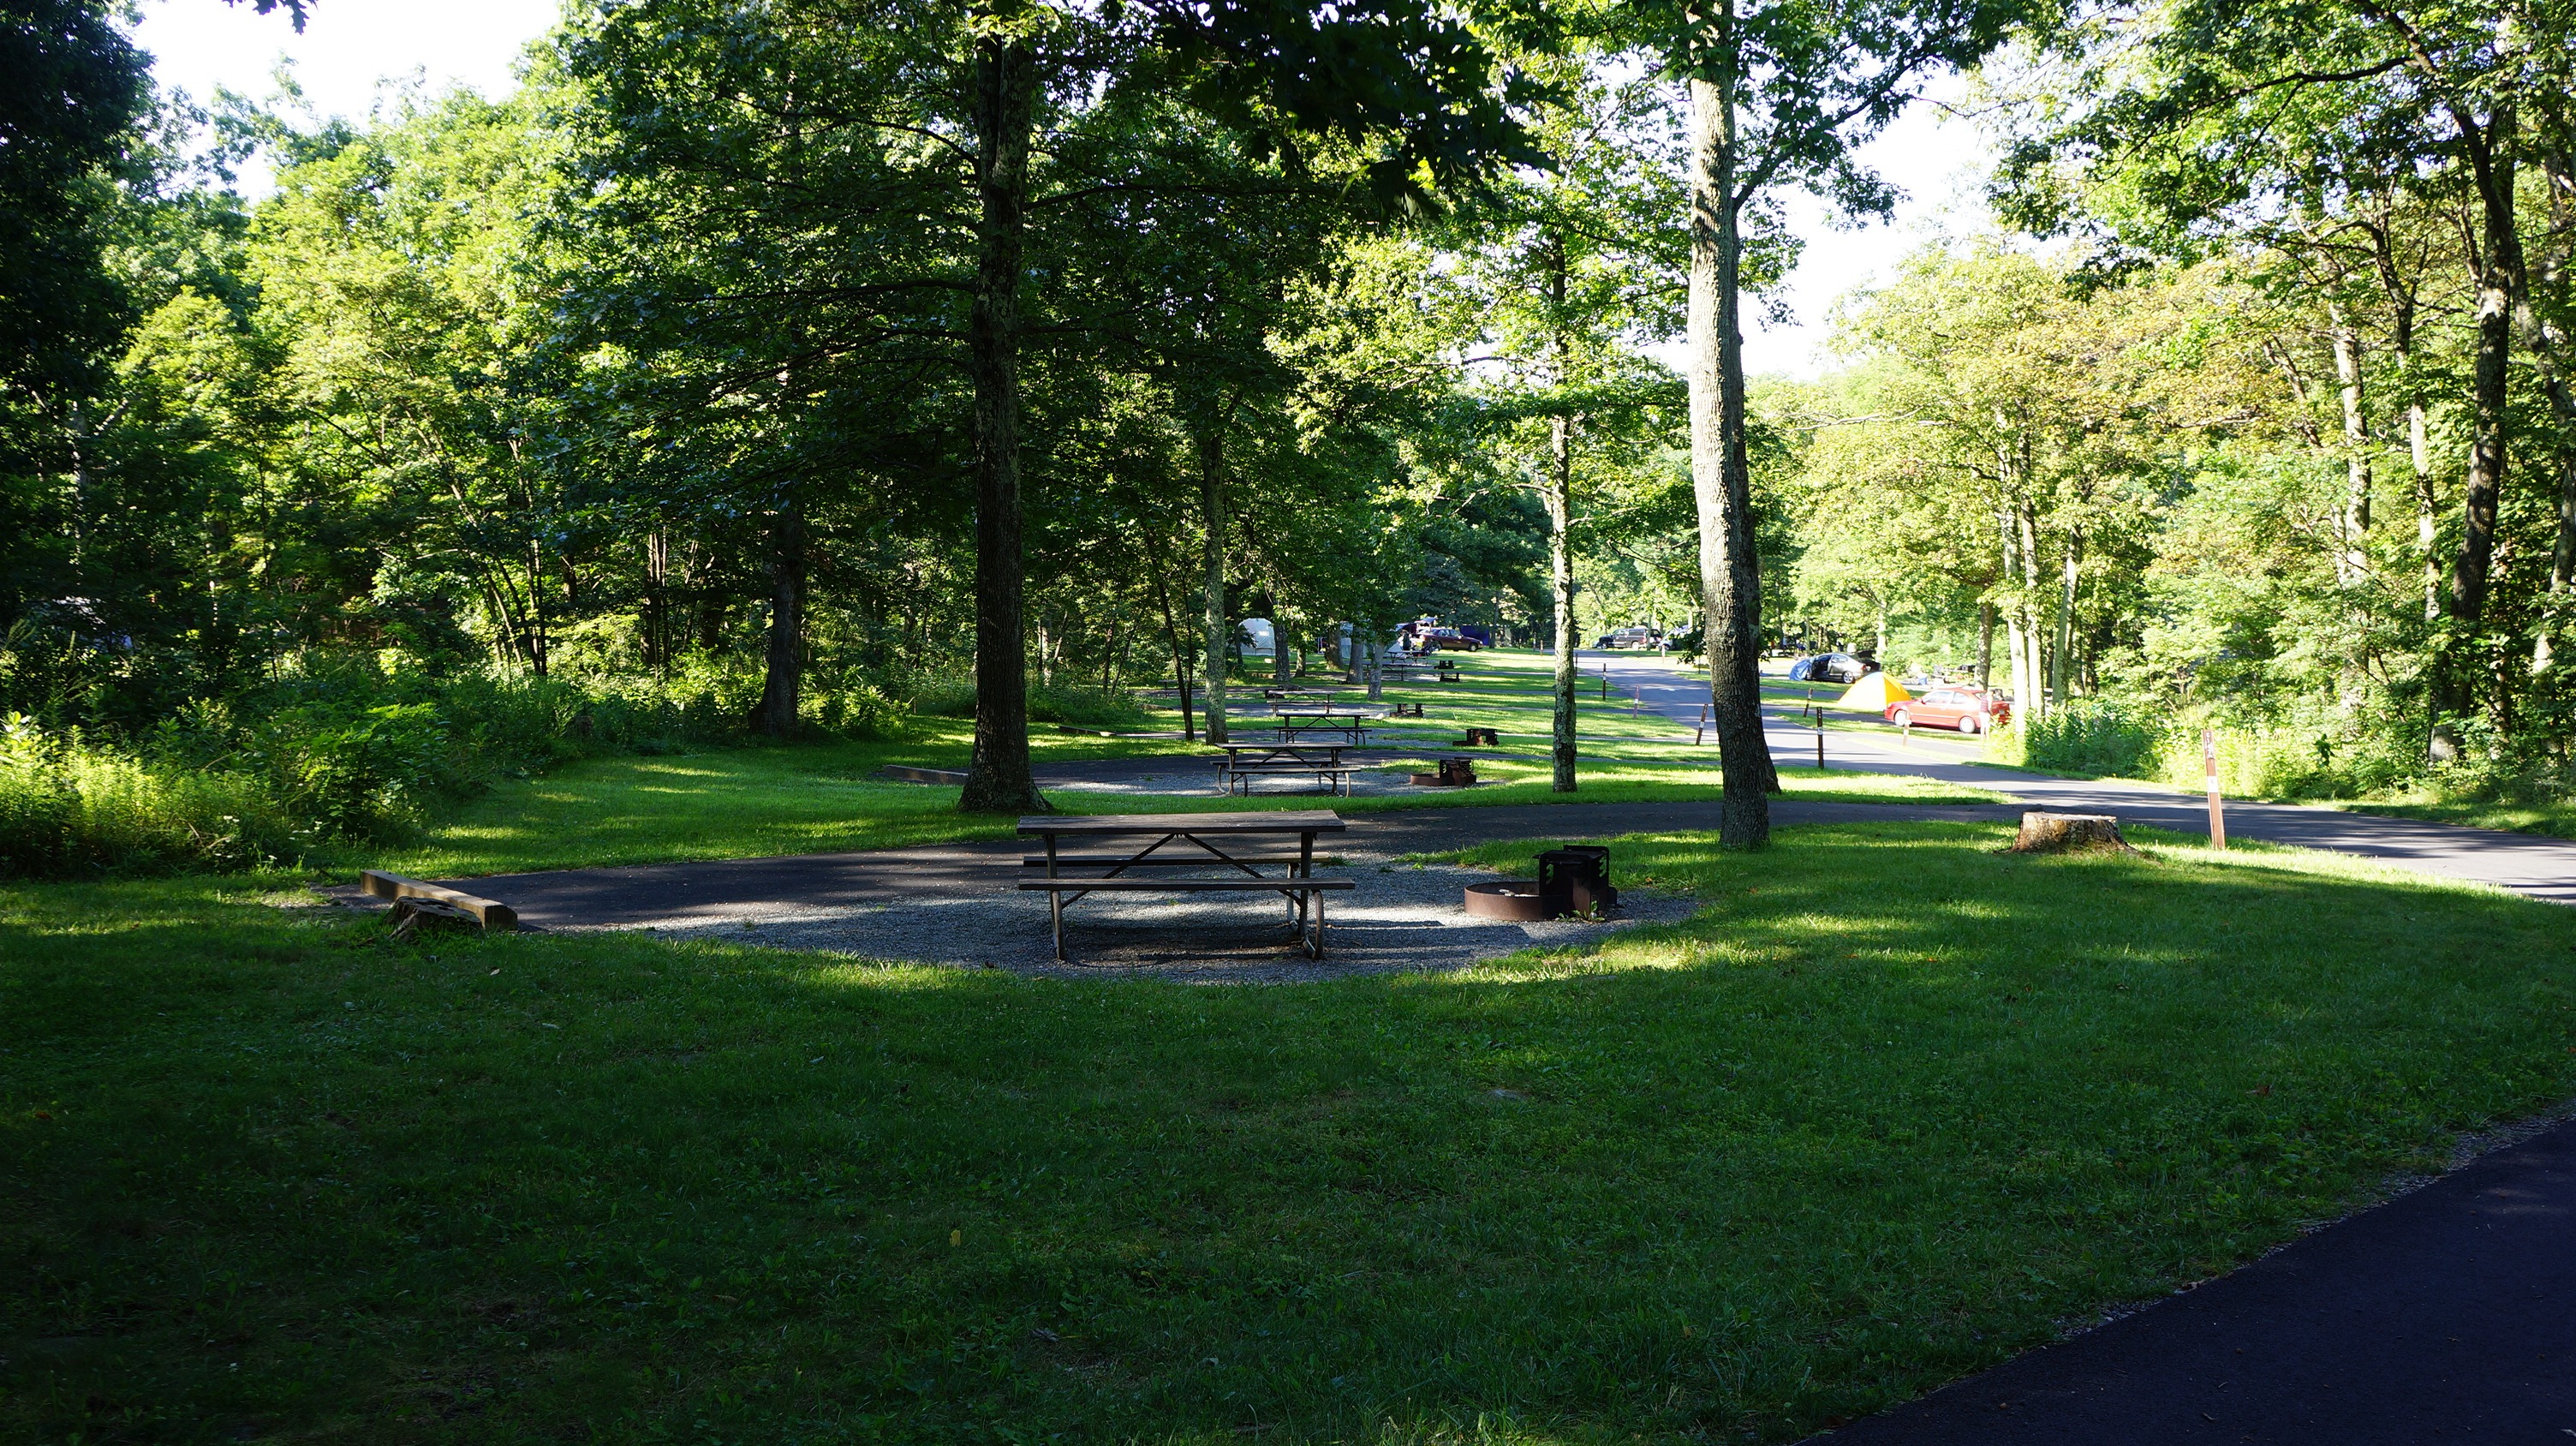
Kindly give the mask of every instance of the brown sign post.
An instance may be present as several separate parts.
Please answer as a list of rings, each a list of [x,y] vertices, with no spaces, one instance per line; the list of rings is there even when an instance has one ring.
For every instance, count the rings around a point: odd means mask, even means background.
[[[2213,848],[2221,850],[2227,848],[2217,761],[2217,740],[2215,730],[2205,728],[2203,735],[2204,769],[2208,803],[2210,837]]]

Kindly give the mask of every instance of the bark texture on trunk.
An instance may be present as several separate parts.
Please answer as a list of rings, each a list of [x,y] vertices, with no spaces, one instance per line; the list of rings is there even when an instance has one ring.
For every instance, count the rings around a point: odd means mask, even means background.
[[[2556,528],[2545,608],[2534,646],[2530,670],[2536,675],[2548,673],[2555,666],[2557,648],[2570,606],[2576,606],[2576,399],[2564,376],[2553,371],[2547,376],[2547,388],[2562,436],[2558,451],[2559,488],[2556,505]]]
[[[2078,592],[2083,533],[2080,527],[2069,529],[2063,557],[2055,645],[2051,657],[2050,690],[2056,703],[2061,706],[2071,695],[2070,689],[2075,617]]]
[[[1545,499],[1550,528],[1555,673],[1552,730],[1552,792],[1577,792],[1578,733],[1575,590],[1570,534],[1572,511],[1572,420],[1561,414],[1551,419],[1549,476]],[[1564,316],[1568,290],[1567,254],[1561,237],[1549,238],[1549,296],[1555,316]],[[1558,387],[1566,386],[1570,345],[1562,329],[1553,337],[1553,380]]]
[[[2371,525],[2372,472],[2369,455],[2369,436],[2358,333],[2338,305],[2329,310],[2346,456],[2347,484],[2345,504],[2339,519],[2342,546],[2337,559],[2338,581],[2349,588],[2367,577],[2368,563],[2365,540]]]
[[[2551,569],[2529,668],[2534,676],[2547,674],[2556,666],[2558,647],[2569,619],[2567,609],[2576,602],[2576,388],[2570,387],[2566,368],[2571,359],[2568,335],[2556,324],[2538,319],[2526,296],[2517,308],[2557,427],[2555,453],[2558,476]],[[2568,188],[2568,178],[2552,166],[2544,166],[2551,195],[2561,194]],[[2543,272],[2552,275],[2567,263],[2564,250],[2555,248],[2542,262]]]
[[[770,737],[792,737],[799,729],[807,567],[807,531],[801,505],[792,495],[777,509],[770,536],[771,611],[767,640],[764,690],[757,716],[758,731]]]
[[[2036,505],[2024,497],[2013,502],[2011,513],[2012,550],[2020,565],[2020,592],[2015,604],[2012,632],[2017,654],[2014,664],[2017,715],[2035,720],[2046,715],[2050,705],[2046,688],[2038,604],[2042,591],[2038,551]]]
[[[1224,566],[1227,519],[1221,441],[1212,431],[1199,439],[1205,533],[1204,546],[1204,644],[1206,739],[1212,745],[1228,741],[1226,717],[1226,655],[1231,632],[1226,615]]]
[[[1022,40],[988,33],[976,40],[974,119],[978,139],[979,259],[970,319],[970,369],[975,393],[972,423],[977,510],[975,738],[959,808],[966,811],[1032,813],[1048,808],[1033,781],[1027,732],[1024,588],[1019,463],[1020,398],[1017,389],[1020,285],[1036,82],[1036,59]]]
[[[1759,848],[1768,843],[1770,793],[1780,786],[1763,731],[1759,686],[1759,573],[1750,500],[1740,328],[1741,233],[1736,168],[1735,76],[1729,67],[1733,36],[1722,32],[1709,50],[1720,58],[1713,72],[1690,80],[1690,264],[1688,305],[1689,397],[1693,483],[1699,530],[1704,645],[1710,665],[1712,713],[1722,753],[1723,800],[1720,839],[1727,848]],[[1735,22],[1726,0],[1699,17],[1727,32]]]
[[[1978,684],[1981,690],[1990,688],[1993,645],[1996,620],[1996,608],[1991,601],[1980,603],[1977,666]]]
[[[1554,683],[1552,792],[1577,791],[1577,741],[1575,584],[1569,532],[1571,509],[1571,452],[1568,420],[1560,415],[1552,423],[1550,472],[1545,498],[1549,521],[1554,623]]]
[[[1184,742],[1196,741],[1196,735],[1192,708],[1193,686],[1190,650],[1184,646],[1171,603],[1164,567],[1160,564],[1159,555],[1151,568],[1157,598],[1166,628],[1167,641],[1174,663],[1176,686],[1184,719]]]
[[[2438,623],[2441,613],[2441,567],[2438,549],[2438,502],[2430,455],[2427,410],[2421,401],[2413,401],[2408,408],[2410,456],[2416,506],[2417,539],[2422,569],[2423,615],[2427,623]]]
[[[2454,558],[2446,601],[2449,625],[2436,642],[2429,755],[2434,762],[2452,762],[2461,755],[2455,720],[2475,710],[2479,660],[2475,636],[2483,619],[2493,559],[2496,525],[2508,459],[2510,366],[2514,301],[2521,291],[2521,254],[2514,210],[2514,117],[2510,107],[2500,107],[2482,135],[2471,135],[2468,147],[2480,199],[2481,219],[2477,261],[2471,443],[2463,499],[2461,540]]]

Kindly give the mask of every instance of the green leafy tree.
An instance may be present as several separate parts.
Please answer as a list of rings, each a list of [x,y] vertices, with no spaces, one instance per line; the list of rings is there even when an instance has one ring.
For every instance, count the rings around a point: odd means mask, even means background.
[[[1635,353],[1638,345],[1669,338],[1679,327],[1686,239],[1670,219],[1680,205],[1680,139],[1667,106],[1668,88],[1649,77],[1617,81],[1562,63],[1555,100],[1537,109],[1533,125],[1552,162],[1550,171],[1523,176],[1457,218],[1450,237],[1455,263],[1435,270],[1457,316],[1460,344],[1490,380],[1497,419],[1548,515],[1554,658],[1553,789],[1577,789],[1576,660],[1581,628],[1576,605],[1576,532],[1589,517],[1593,535],[1605,535],[1621,509],[1617,495],[1643,444],[1651,449],[1659,403],[1679,400],[1669,372]],[[1578,501],[1578,475],[1592,484]]]
[[[2489,716],[2500,721],[2507,706],[2506,675],[2494,665],[2507,641],[2489,607],[2506,475],[2519,423],[2511,395],[2516,343],[2549,343],[2533,316],[2518,176],[2547,154],[2569,74],[2570,19],[2560,6],[2513,3],[2483,8],[2361,0],[2316,7],[2259,0],[2191,0],[2120,37],[2115,14],[2089,35],[2073,114],[2022,149],[2020,176],[2047,175],[2055,157],[2071,157],[2088,172],[2142,172],[2120,186],[2147,210],[2186,225],[2262,199],[2312,227],[2330,214],[2384,208],[2391,193],[2455,186],[2474,218],[2468,251],[2473,275],[2470,423],[2458,540],[2441,600],[2444,617],[2431,664],[2429,751],[2437,763],[2460,757],[2459,727],[2486,690]],[[2576,401],[2561,384],[2548,391],[2561,433],[2576,423]],[[2052,186],[2039,185],[2025,211],[2044,214]]]
[[[1748,235],[1759,235],[1764,197],[1786,186],[1811,186],[1855,213],[1884,214],[1895,193],[1857,160],[1857,146],[1892,121],[1932,77],[1978,63],[2019,29],[2047,21],[2048,8],[2031,0],[1855,0],[1823,6],[1774,0],[1655,0],[1651,3],[1505,6],[1497,12],[1508,29],[1534,45],[1573,42],[1647,54],[1688,87],[1689,368],[1692,473],[1699,521],[1706,644],[1726,789],[1720,838],[1730,848],[1760,848],[1768,839],[1769,795],[1779,784],[1764,740],[1758,677],[1761,605],[1758,527],[1753,508],[1746,383],[1741,356],[1741,311],[1748,280]]]

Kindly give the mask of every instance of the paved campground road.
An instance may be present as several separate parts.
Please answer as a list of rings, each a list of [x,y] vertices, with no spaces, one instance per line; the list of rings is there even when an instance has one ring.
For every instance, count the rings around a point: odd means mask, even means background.
[[[2337,851],[2413,869],[2491,884],[2556,903],[2576,905],[2576,842],[2306,806],[2228,801],[2225,816],[2229,835]],[[2126,821],[2207,835],[2206,799],[2145,783],[2116,780],[2074,780],[1985,765],[1977,742],[1920,730],[1904,741],[1891,729],[1882,734],[1832,730],[1824,732],[1827,767],[1927,777],[2004,792],[2025,807],[2061,811],[2110,813]],[[1587,675],[1608,667],[1614,690],[1634,692],[1644,707],[1674,720],[1687,734],[1707,700],[1706,677],[1651,654],[1586,652],[1581,661]],[[1812,762],[1816,731],[1799,726],[1796,708],[1776,703],[1766,706],[1766,737],[1776,760],[1790,763]],[[1820,687],[1820,694],[1829,698],[1840,690]]]
[[[1818,1439],[1820,1446],[2149,1446],[2254,1442],[2269,1446],[2415,1446],[2446,1441],[2536,1443],[2576,1439],[2576,1124],[2566,1124],[2481,1158],[2419,1190],[2334,1224],[2226,1276]]]

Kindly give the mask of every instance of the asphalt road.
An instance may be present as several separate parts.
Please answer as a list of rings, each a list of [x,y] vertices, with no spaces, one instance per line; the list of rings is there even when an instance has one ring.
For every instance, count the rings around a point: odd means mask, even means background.
[[[2576,1440],[2576,1124],[2563,1124],[2520,1144],[2487,1155],[2421,1189],[2312,1234],[2255,1263],[2056,1346],[2029,1352],[1999,1367],[1818,1439],[1830,1446],[2166,1446],[2247,1442],[2273,1446],[2418,1446],[2446,1441],[2536,1443]]]

